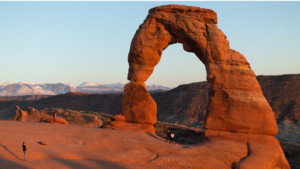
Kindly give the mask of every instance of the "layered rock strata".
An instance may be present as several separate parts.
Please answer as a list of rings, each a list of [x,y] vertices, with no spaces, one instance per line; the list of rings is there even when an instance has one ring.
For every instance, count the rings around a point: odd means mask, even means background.
[[[156,119],[156,104],[154,105],[153,100],[143,85],[149,77],[160,60],[163,50],[173,43],[182,43],[185,51],[194,53],[205,66],[207,74],[207,80],[211,86],[208,95],[208,104],[206,110],[205,125],[206,133],[205,138],[209,141],[215,139],[228,139],[235,142],[240,142],[244,145],[249,145],[248,154],[242,159],[237,159],[232,162],[232,167],[244,169],[249,167],[262,168],[290,168],[283,154],[278,142],[273,136],[278,133],[278,129],[274,115],[271,108],[263,95],[255,74],[251,69],[250,65],[243,55],[229,47],[229,42],[226,36],[217,26],[217,14],[212,10],[195,7],[176,5],[166,5],[150,9],[147,17],[143,23],[136,32],[132,40],[128,57],[129,67],[128,78],[131,82],[125,86],[122,105],[122,115],[124,115],[126,121],[137,124],[145,122],[151,124],[152,119]],[[264,147],[265,153],[260,153],[261,147]],[[257,165],[249,165],[252,163],[257,163]],[[221,132],[224,136],[220,137]]]

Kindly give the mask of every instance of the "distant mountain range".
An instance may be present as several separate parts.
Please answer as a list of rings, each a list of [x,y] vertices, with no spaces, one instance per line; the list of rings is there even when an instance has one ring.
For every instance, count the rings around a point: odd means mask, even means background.
[[[0,96],[12,96],[35,95],[55,95],[62,94],[66,93],[70,91],[74,92],[95,93],[122,93],[125,85],[126,85],[126,82],[120,81],[122,82],[112,84],[102,83],[94,83],[84,82],[79,85],[76,87],[69,83],[68,84],[58,83],[52,84],[48,83],[40,84],[35,84],[31,82],[23,82],[15,83],[8,81],[10,82],[0,83]],[[147,88],[149,92],[166,91],[170,90],[172,88],[162,86],[160,85],[152,84],[154,85],[146,85]]]

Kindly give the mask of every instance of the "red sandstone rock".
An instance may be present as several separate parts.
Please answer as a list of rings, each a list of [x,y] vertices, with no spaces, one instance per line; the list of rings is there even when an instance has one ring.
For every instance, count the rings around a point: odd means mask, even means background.
[[[28,117],[28,113],[25,111],[24,111],[21,109],[16,105],[16,107],[14,121],[20,121],[25,122],[26,120],[27,115]]]
[[[135,114],[131,113],[133,112],[128,112],[125,110],[121,112],[123,113],[129,113],[126,115],[130,115],[127,117],[133,117],[131,121],[134,121],[135,119],[139,121],[139,123],[129,122],[125,122],[125,117],[122,115],[115,115],[109,119],[111,121],[108,121],[104,124],[101,127],[101,128],[117,130],[128,130],[144,132],[148,132],[154,134],[155,134],[155,130],[153,124],[143,123],[140,121],[147,120],[147,116],[146,119],[143,115],[143,114],[139,116],[139,113],[141,112],[135,111]],[[134,89],[135,92],[138,92],[133,95],[138,95],[139,91],[140,93],[139,89]],[[136,109],[132,108],[135,110],[139,110],[140,109]],[[153,117],[157,116],[156,115],[155,113],[155,116],[152,116]],[[128,89],[128,85],[126,85],[127,87]],[[126,121],[130,121],[128,120],[126,119]],[[146,91],[144,90],[143,90],[141,91]],[[150,116],[150,121],[151,119],[151,118]],[[139,97],[135,98],[136,99]],[[123,101],[124,103],[124,98]],[[155,120],[156,122],[156,117]]]
[[[128,80],[137,81],[140,83],[147,80],[160,60],[163,50],[169,45],[175,43],[182,43],[184,50],[195,53],[197,57],[201,60],[206,67],[207,75],[207,79],[211,86],[209,94],[205,125],[205,129],[269,135],[273,136],[277,134],[278,130],[275,118],[272,110],[265,98],[256,79],[256,75],[251,69],[249,64],[244,56],[237,52],[229,48],[229,43],[224,33],[216,26],[217,20],[215,11],[194,7],[175,5],[166,5],[150,9],[147,18],[137,31],[132,41],[128,57],[129,67]],[[137,97],[133,89],[135,85],[131,83],[125,89],[122,106],[125,111],[123,114],[128,121],[143,123],[131,116],[137,116],[141,112],[145,112],[144,117],[148,113],[156,114],[156,110],[149,111],[149,104],[154,104],[151,97],[147,104],[141,94],[139,99],[135,99],[135,103],[130,101],[131,96]],[[134,107],[138,107],[138,111],[132,111]],[[134,106],[136,105],[145,105],[143,106]],[[148,93],[144,90],[143,93]]]
[[[137,31],[132,41],[128,57],[129,67],[128,78],[131,82],[125,86],[122,105],[122,113],[127,121],[131,122],[144,123],[144,119],[152,118],[156,113],[156,105],[152,98],[148,94],[147,90],[143,82],[147,80],[160,60],[163,50],[169,45],[175,43],[183,43],[183,49],[189,52],[194,52],[198,58],[202,61],[206,68],[207,74],[207,80],[211,86],[208,97],[208,102],[204,127],[209,130],[205,132],[204,136],[208,143],[216,145],[225,141],[238,143],[240,147],[248,145],[248,155],[242,150],[237,149],[237,152],[245,155],[243,157],[234,155],[226,164],[229,166],[234,162],[236,168],[246,169],[247,168],[281,168],[290,169],[289,165],[286,160],[278,141],[273,136],[278,133],[278,129],[274,115],[272,110],[265,98],[257,81],[255,73],[251,70],[250,65],[244,56],[234,50],[230,49],[228,40],[224,33],[216,26],[217,20],[216,14],[214,11],[193,7],[174,5],[167,5],[150,9],[147,18]],[[265,150],[265,153],[260,153],[262,146]],[[151,105],[155,105],[155,110],[151,109]],[[228,159],[228,155],[224,156]]]
[[[155,134],[155,130],[153,125],[151,124],[137,123],[123,122],[115,121],[111,121],[113,122],[109,122],[101,126],[101,128],[110,129],[119,130],[136,131],[142,132],[146,132],[150,133]]]
[[[29,107],[27,107],[26,111],[24,111],[17,106],[16,105],[15,118],[14,116],[14,121],[19,121],[26,122],[37,121],[43,116],[45,115],[41,112],[33,108]]]
[[[243,143],[247,145],[248,149],[248,155],[233,163],[233,167],[236,169],[272,169],[276,168],[285,169],[290,169],[289,163],[287,161],[278,140],[274,136],[262,135],[250,134],[222,131],[204,130],[204,139],[207,141],[233,141],[237,143]]]
[[[100,127],[103,128],[111,128],[111,129],[115,127],[123,127],[125,124],[125,122],[117,121],[109,121],[107,122]]]
[[[231,140],[231,141],[247,143],[249,142],[262,143],[272,145],[279,145],[279,141],[273,136],[263,135],[250,134],[244,133],[240,133],[223,131],[205,130],[204,133],[203,138],[204,136],[205,140]]]
[[[127,122],[138,123],[151,124],[155,124],[157,120],[156,117],[157,111],[157,107],[156,103],[148,92],[146,88],[145,83],[142,81],[131,81],[131,82],[127,84],[124,88],[124,92],[122,104],[122,114]]]
[[[119,114],[115,115],[109,119],[112,121],[126,122],[125,121],[125,117]]]
[[[47,143],[41,141],[37,143],[39,143],[39,144],[43,145],[47,145]]]
[[[49,123],[54,123],[54,118],[51,116],[45,116],[41,118],[40,121],[40,122]],[[55,118],[55,123],[62,124],[69,124],[65,119],[58,117]]]
[[[290,169],[290,167],[288,161],[287,161],[283,152],[280,145],[274,145],[258,143],[248,143],[248,147],[249,155],[239,161],[235,162],[234,162],[232,166],[236,169],[278,169]]]

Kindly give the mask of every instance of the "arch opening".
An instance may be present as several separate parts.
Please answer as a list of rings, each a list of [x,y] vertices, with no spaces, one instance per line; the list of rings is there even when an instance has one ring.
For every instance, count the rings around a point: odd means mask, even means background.
[[[197,82],[206,81],[206,72],[204,64],[202,64],[198,57],[194,53],[184,51],[181,43],[174,43],[176,44],[169,45],[162,53],[159,63],[155,67],[152,74],[145,82],[147,84],[155,84],[159,83],[160,85],[165,86],[172,88],[178,87],[179,85],[193,83]]]

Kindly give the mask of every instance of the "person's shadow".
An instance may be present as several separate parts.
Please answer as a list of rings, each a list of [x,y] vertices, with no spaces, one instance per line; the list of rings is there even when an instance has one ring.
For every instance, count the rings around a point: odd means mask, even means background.
[[[17,156],[17,155],[12,152],[5,146],[1,144],[0,143],[1,146],[14,156],[18,159],[22,159]]]

